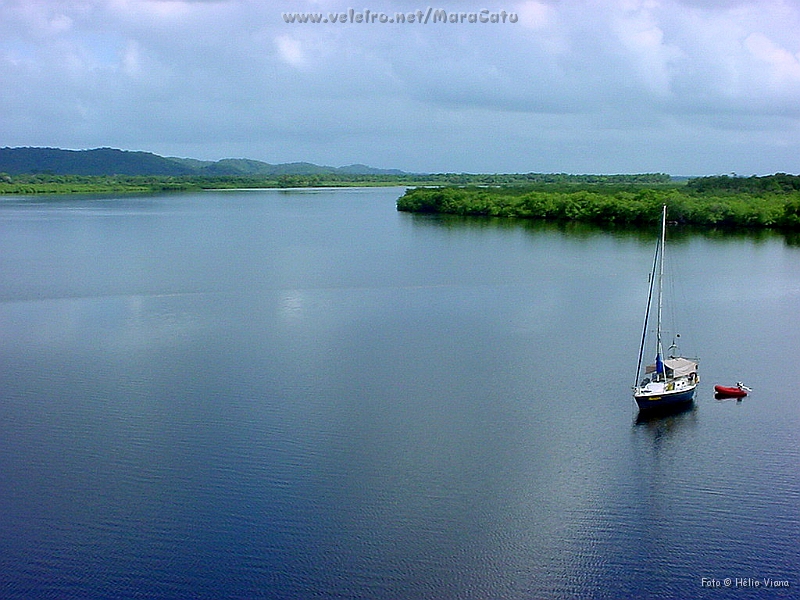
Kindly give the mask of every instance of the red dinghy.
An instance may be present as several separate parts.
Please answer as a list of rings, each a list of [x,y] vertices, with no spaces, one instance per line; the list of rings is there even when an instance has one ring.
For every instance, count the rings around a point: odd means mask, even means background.
[[[716,394],[721,397],[745,397],[751,389],[738,381],[735,387],[716,385],[714,387]]]

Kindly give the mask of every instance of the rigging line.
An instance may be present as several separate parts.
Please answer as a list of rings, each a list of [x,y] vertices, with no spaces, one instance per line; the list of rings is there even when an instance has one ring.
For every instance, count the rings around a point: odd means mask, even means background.
[[[653,259],[653,264],[649,278],[649,289],[640,346],[637,365],[636,380],[633,387],[638,387],[641,370],[641,366],[644,353],[645,341],[647,334],[649,319],[656,276],[656,270],[661,244],[661,240],[657,241]]]

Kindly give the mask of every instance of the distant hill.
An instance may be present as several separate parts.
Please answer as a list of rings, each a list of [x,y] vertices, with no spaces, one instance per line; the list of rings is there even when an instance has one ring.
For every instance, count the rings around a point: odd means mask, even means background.
[[[166,157],[147,152],[102,148],[86,150],[67,150],[54,148],[30,147],[0,148],[0,172],[12,175],[42,173],[59,175],[198,176],[264,176],[332,174],[361,175],[403,175],[403,171],[392,169],[379,169],[359,164],[337,167],[321,166],[304,162],[273,164],[255,160],[230,158],[217,161],[205,161],[188,158]]]
[[[360,164],[353,164],[338,168],[336,173],[357,175],[368,174],[395,175],[404,175],[408,173],[397,169],[379,169]]]
[[[125,151],[108,148],[75,151],[52,148],[34,148],[30,147],[14,148],[0,148],[0,171],[13,175],[27,173],[43,173],[63,175],[150,175],[171,176],[190,175],[195,173],[190,167],[151,153]]]

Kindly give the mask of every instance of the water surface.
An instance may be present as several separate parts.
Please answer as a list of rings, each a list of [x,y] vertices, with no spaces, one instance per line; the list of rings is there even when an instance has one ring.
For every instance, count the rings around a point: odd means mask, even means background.
[[[637,421],[631,394],[655,232],[614,232],[501,221],[412,216],[393,210],[399,189],[213,192],[133,197],[1,198],[0,213],[0,594],[5,598],[421,598],[790,597],[800,584],[799,379],[800,251],[777,235],[753,237],[677,235],[670,249],[678,303],[667,319],[679,323],[683,351],[700,356],[702,381],[692,410],[665,418]],[[755,392],[741,402],[714,400],[712,384],[745,381]],[[737,579],[790,581],[790,589],[737,589]],[[703,588],[703,578],[720,580],[720,589]]]

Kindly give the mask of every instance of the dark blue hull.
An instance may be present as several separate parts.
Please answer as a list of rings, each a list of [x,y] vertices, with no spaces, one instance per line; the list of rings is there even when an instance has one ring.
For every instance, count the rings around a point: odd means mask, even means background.
[[[691,402],[693,399],[695,388],[680,392],[669,394],[663,394],[659,396],[634,396],[640,411],[658,409],[662,409],[679,406]]]

